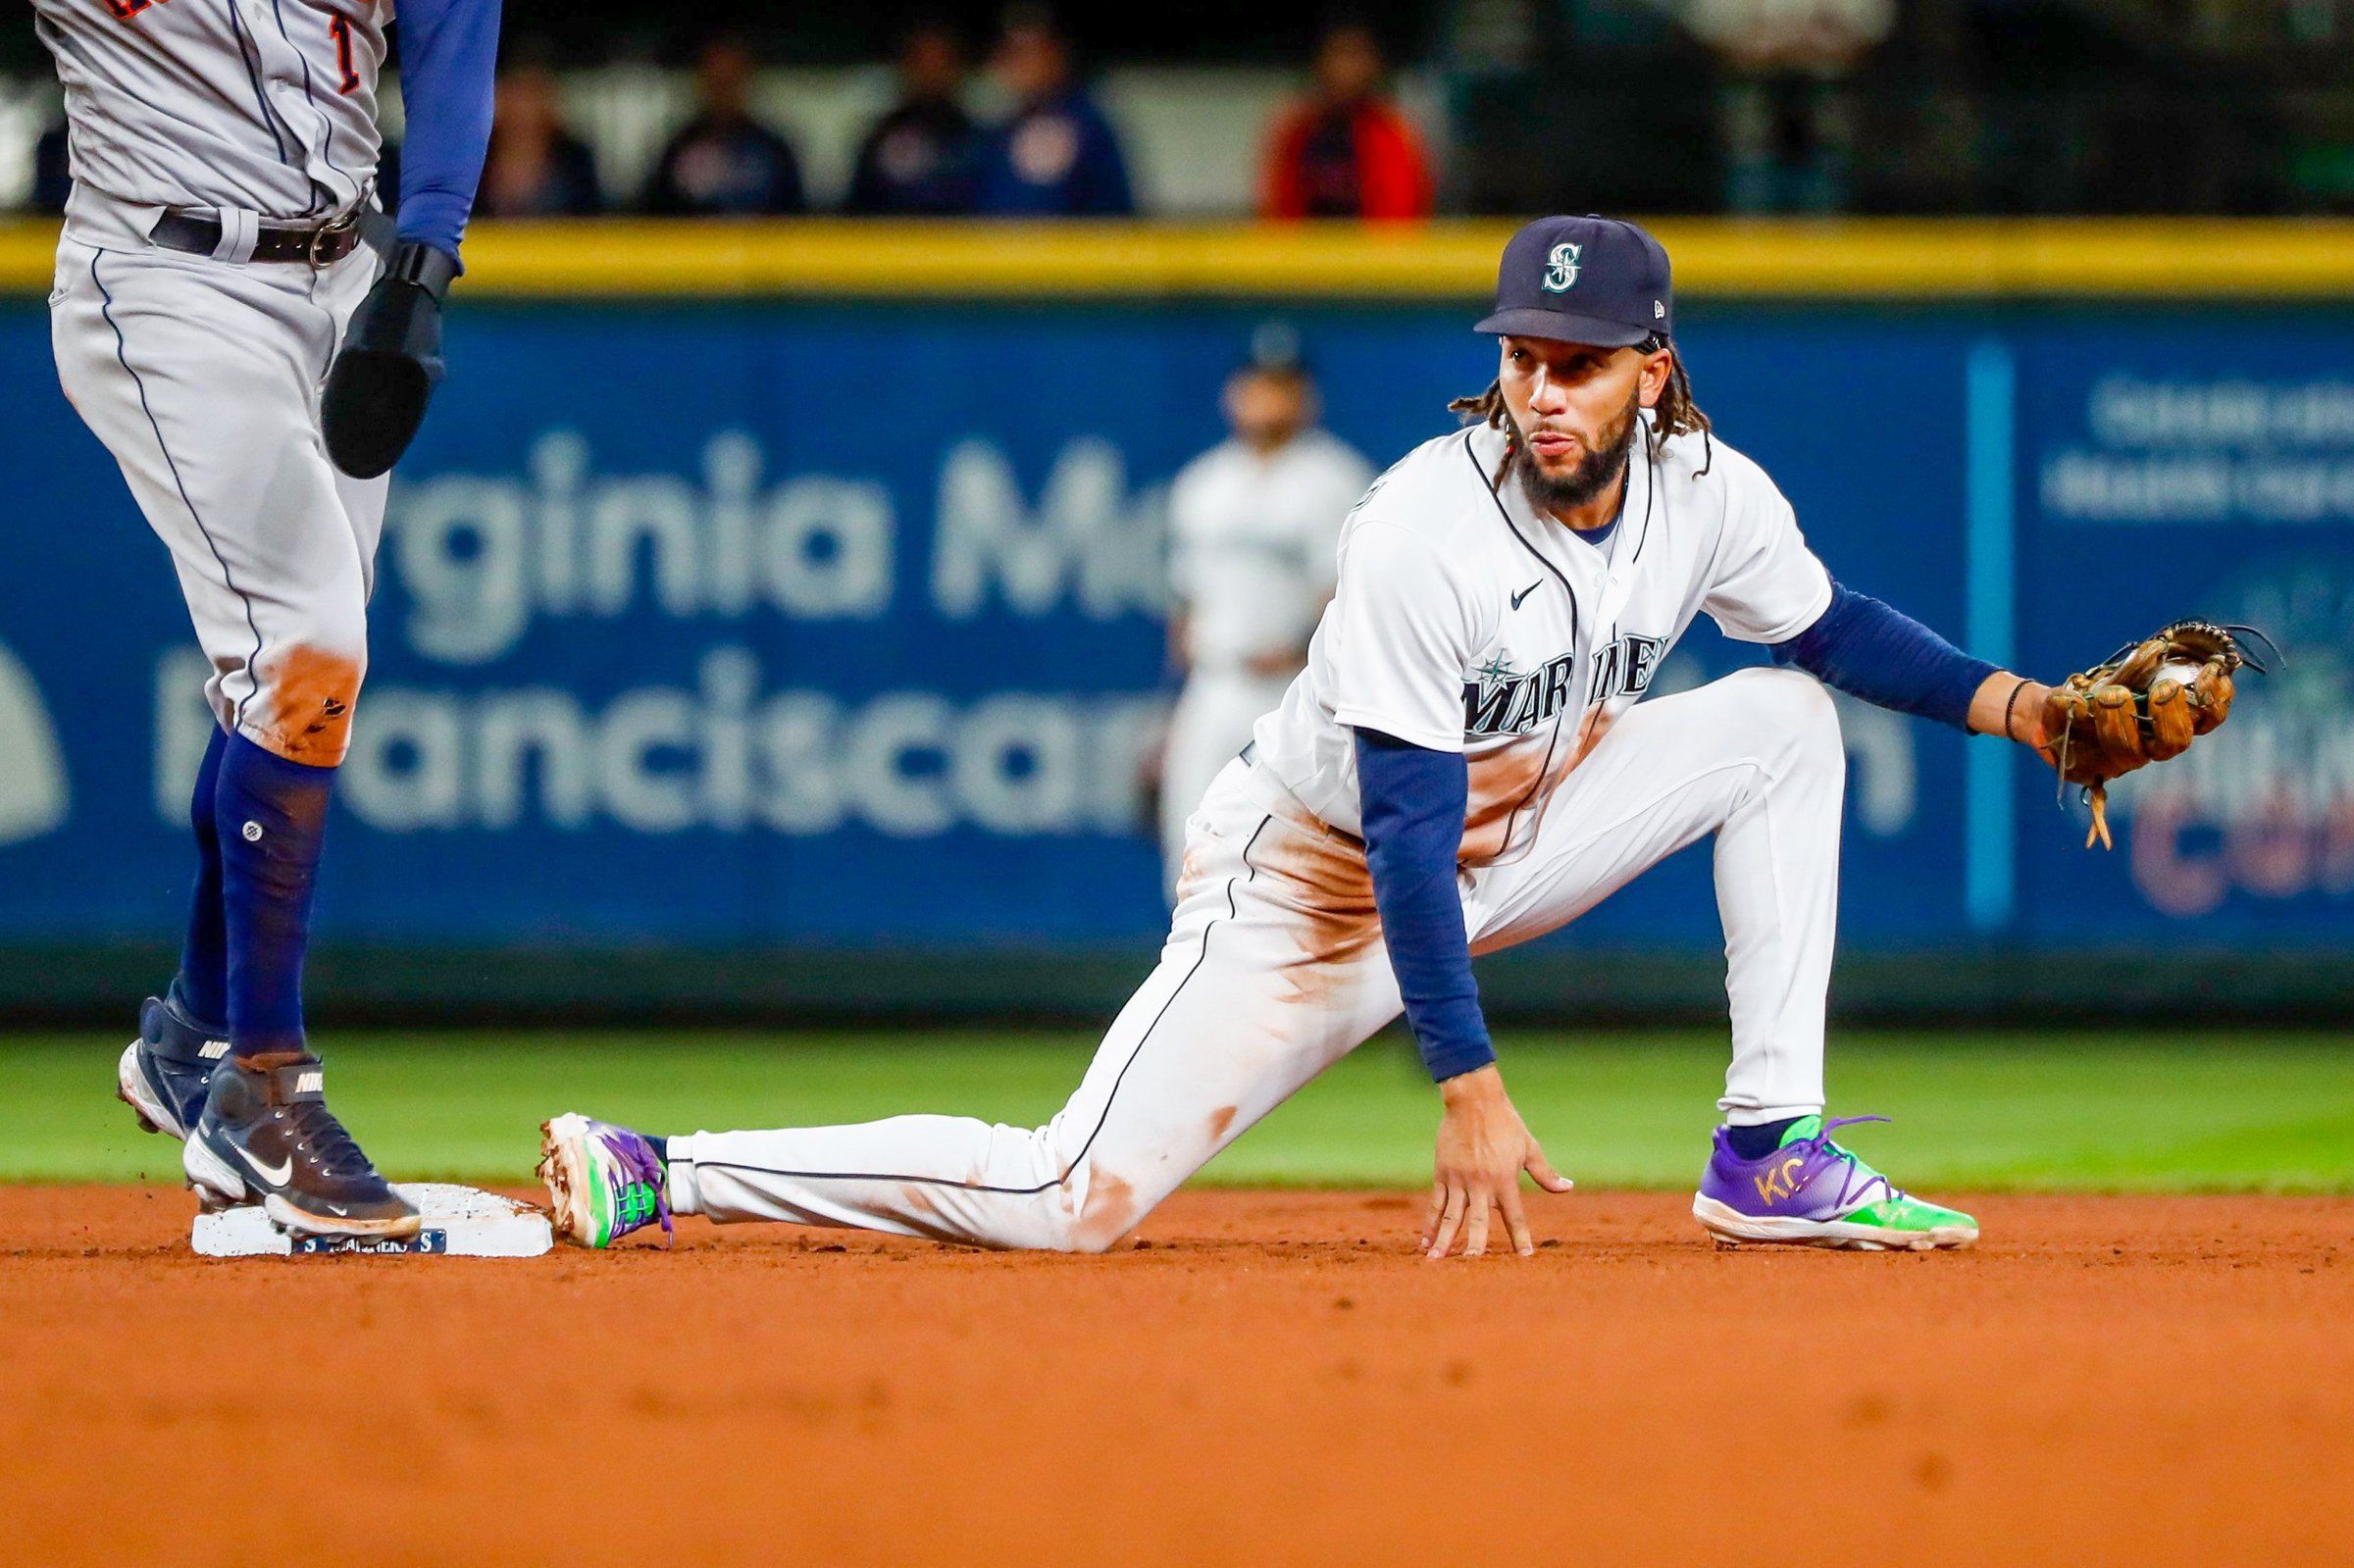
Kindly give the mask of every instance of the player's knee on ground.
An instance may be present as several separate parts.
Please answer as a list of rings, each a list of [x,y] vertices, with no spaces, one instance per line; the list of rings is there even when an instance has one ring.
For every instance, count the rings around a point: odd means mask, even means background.
[[[1041,1196],[1046,1208],[1040,1232],[1033,1243],[1043,1249],[1093,1255],[1106,1252],[1130,1233],[1142,1220],[1147,1209],[1129,1182],[1099,1169],[1092,1172],[1081,1194],[1067,1184]]]
[[[364,649],[338,648],[322,641],[288,644],[268,649],[252,667],[254,690],[235,713],[239,730],[256,743],[289,761],[322,768],[340,764],[348,746],[352,717],[365,675],[366,659]]]

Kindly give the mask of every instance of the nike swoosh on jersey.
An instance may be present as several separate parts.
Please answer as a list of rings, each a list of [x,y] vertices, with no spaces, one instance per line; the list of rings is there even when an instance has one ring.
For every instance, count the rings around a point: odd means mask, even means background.
[[[1510,595],[1510,605],[1513,610],[1517,610],[1526,597],[1542,584],[1541,579],[1520,590]]]

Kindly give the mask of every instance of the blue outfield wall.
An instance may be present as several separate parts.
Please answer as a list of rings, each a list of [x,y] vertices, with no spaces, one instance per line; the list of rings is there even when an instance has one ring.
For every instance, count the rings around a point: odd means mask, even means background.
[[[1294,321],[1323,379],[1330,426],[1380,465],[1452,424],[1444,402],[1487,383],[1492,352],[1453,308],[1190,306],[472,304],[453,316],[449,379],[395,489],[374,609],[374,662],[333,832],[323,936],[345,947],[627,946],[1150,953],[1163,917],[1139,783],[1161,707],[1161,500],[1174,470],[1218,436],[1217,384],[1264,319]],[[2119,789],[2120,850],[2093,854],[2032,758],[1853,705],[1843,936],[1851,952],[2159,944],[2170,937],[2321,956],[2354,936],[2354,315],[2242,311],[1691,307],[1685,338],[1698,395],[1723,433],[1775,475],[1833,573],[2028,671],[2051,678],[2179,612],[2261,624],[2288,652],[2286,673],[2253,684],[2222,740]],[[10,301],[0,315],[0,945],[100,943],[170,936],[188,882],[182,796],[206,733],[196,656],[166,556],[56,386],[41,311]],[[1706,954],[1718,940],[1705,850],[1662,868],[1554,943]],[[1757,657],[1701,625],[1655,689],[1670,690]]]

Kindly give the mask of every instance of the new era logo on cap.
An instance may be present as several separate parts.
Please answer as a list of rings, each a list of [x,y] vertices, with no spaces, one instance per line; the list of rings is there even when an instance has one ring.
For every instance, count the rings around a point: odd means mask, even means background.
[[[1508,244],[1500,265],[1495,309],[1476,326],[1482,333],[1540,337],[1611,347],[1638,345],[1654,335],[1667,336],[1672,329],[1670,270],[1666,253],[1655,238],[1634,224],[1591,216],[1544,218],[1523,228]]]

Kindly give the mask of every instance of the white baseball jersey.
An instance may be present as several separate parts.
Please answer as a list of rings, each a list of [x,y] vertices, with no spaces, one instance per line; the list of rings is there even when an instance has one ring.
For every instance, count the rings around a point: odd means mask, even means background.
[[[336,217],[359,206],[375,179],[380,147],[375,95],[393,5],[363,0],[34,0],[37,33],[55,58],[69,119],[71,171],[77,184],[137,207],[241,210],[280,222]]]
[[[1187,655],[1203,671],[1240,670],[1251,660],[1305,647],[1335,583],[1337,542],[1345,519],[1373,477],[1371,468],[1353,448],[1325,431],[1304,432],[1270,453],[1261,454],[1240,439],[1230,439],[1194,460],[1177,477],[1171,498],[1171,584],[1189,615]]]
[[[1805,543],[1789,504],[1758,465],[1720,440],[1674,436],[1651,462],[1637,434],[1617,532],[1606,552],[1531,507],[1514,481],[1494,482],[1506,448],[1503,432],[1483,427],[1426,442],[1382,476],[1351,516],[1342,540],[1338,594],[1313,638],[1308,665],[1254,733],[1257,756],[1322,821],[1352,835],[1361,832],[1352,730],[1373,729],[1419,746],[1466,754],[1470,784],[1461,863],[1478,867],[1524,854],[1549,797],[1646,688],[1666,652],[1703,610],[1731,637],[1766,644],[1798,635],[1829,607],[1830,577]]]

